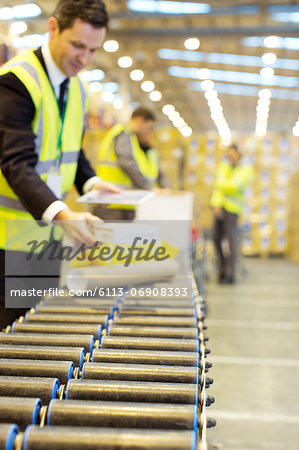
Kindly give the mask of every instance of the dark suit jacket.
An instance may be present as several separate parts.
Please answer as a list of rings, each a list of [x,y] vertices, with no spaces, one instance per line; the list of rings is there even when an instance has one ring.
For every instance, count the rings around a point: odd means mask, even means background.
[[[31,125],[35,111],[35,106],[24,84],[13,73],[9,73],[4,75],[0,76],[0,167],[3,174],[23,205],[36,220],[41,220],[42,215],[49,205],[58,199],[48,187],[41,179],[35,170],[38,159],[35,149],[34,136]],[[79,155],[78,166],[76,175],[75,184],[80,194],[82,194],[82,188],[85,182],[90,178],[96,175],[81,150]],[[42,56],[41,49],[37,49],[35,53],[47,74],[47,72],[44,61]]]

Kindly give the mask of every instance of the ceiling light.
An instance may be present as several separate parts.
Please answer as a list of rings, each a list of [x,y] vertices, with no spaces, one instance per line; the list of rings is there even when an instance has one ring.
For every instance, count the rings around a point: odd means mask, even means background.
[[[85,82],[100,81],[102,81],[105,77],[105,73],[100,69],[96,69],[92,70],[81,72],[81,76]]]
[[[169,104],[165,105],[164,105],[162,109],[163,114],[167,115],[167,116],[175,111],[175,109],[173,105]]]
[[[168,117],[169,117],[169,120],[173,122],[175,120],[179,118],[180,118],[180,114],[176,111],[174,111],[170,113]]]
[[[117,110],[118,110],[122,109],[124,105],[123,101],[119,98],[118,98],[114,100],[113,103],[113,107]]]
[[[213,90],[214,86],[214,82],[211,80],[205,80],[201,82],[201,87],[204,91]]]
[[[206,80],[206,79],[210,78],[210,70],[207,68],[202,68],[197,71],[197,77],[202,80]]]
[[[22,21],[18,21],[20,22],[15,22],[11,24],[10,29],[11,34],[16,35],[23,33],[28,30],[26,29],[28,28],[26,23]]]
[[[13,38],[12,43],[13,47],[18,49],[25,48],[30,48],[43,46],[44,44],[48,42],[48,33],[44,33],[46,34],[36,34],[21,36],[23,37],[19,36]]]
[[[217,91],[215,90],[208,90],[210,91],[206,91],[204,95],[206,99],[210,101],[213,100],[217,99],[218,95]]]
[[[274,72],[273,68],[269,67],[266,67],[261,69],[260,74],[263,78],[272,78],[274,76]]]
[[[114,95],[113,93],[108,91],[104,91],[101,96],[102,100],[107,103],[112,103],[114,99]]]
[[[177,127],[175,128],[180,128],[184,126],[185,124],[185,122],[183,118],[181,117],[178,118],[174,120],[173,120],[172,124],[173,122],[173,126]]]
[[[119,48],[119,43],[115,40],[109,40],[104,42],[103,47],[106,52],[110,52],[111,53],[116,52]]]
[[[271,91],[272,90],[266,89],[262,89],[258,92],[258,96],[261,98],[270,98],[272,94]]]
[[[29,4],[18,5],[10,7],[6,7],[0,8],[0,20],[9,20],[27,18],[32,17],[36,17],[42,14],[42,12],[41,8],[37,5],[33,3],[27,3]]]
[[[145,92],[150,92],[154,90],[155,86],[155,84],[151,81],[144,81],[141,85],[141,89]]]
[[[269,48],[276,48],[279,44],[279,37],[277,36],[268,36],[264,38],[264,45]]]
[[[275,63],[277,59],[276,55],[273,53],[269,52],[262,55],[262,60],[264,64],[271,65]]]
[[[139,12],[153,13],[168,14],[206,14],[210,12],[211,8],[209,4],[205,3],[178,1],[152,0],[128,0],[127,4],[129,9]]]
[[[159,91],[155,91],[157,90],[153,91],[149,94],[149,96],[150,100],[156,102],[160,101],[162,98],[162,93]]]
[[[118,59],[118,65],[122,68],[128,68],[132,66],[133,62],[132,58],[128,56],[123,56]]]
[[[183,126],[180,130],[181,134],[185,137],[190,137],[192,134],[192,129],[188,126]]]
[[[131,70],[130,77],[133,81],[141,81],[144,77],[144,72],[141,70],[137,69],[132,71]]]
[[[200,42],[198,38],[189,38],[185,40],[184,45],[187,50],[197,50],[200,46]]]
[[[101,91],[102,89],[102,84],[100,82],[94,81],[96,82],[92,82],[89,84],[89,88],[91,92],[96,93]]]

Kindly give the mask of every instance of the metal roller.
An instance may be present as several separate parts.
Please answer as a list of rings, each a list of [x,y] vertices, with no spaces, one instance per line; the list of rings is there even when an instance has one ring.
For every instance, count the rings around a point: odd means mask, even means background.
[[[76,334],[80,335],[85,334],[90,334],[94,335],[96,339],[100,339],[102,332],[102,325],[76,324],[68,324],[28,322],[24,323],[14,322],[11,329],[13,333],[43,333],[48,334],[52,333],[57,334]],[[60,339],[63,340],[63,338]]]
[[[76,365],[82,368],[84,360],[85,354],[85,349],[82,347],[76,347],[72,348],[66,347],[37,346],[30,346],[0,345],[0,358],[19,359],[39,360],[43,360],[66,361],[72,361]]]
[[[19,429],[17,425],[15,424],[1,424],[0,422],[0,447],[1,449],[10,450],[14,450],[15,446],[14,445],[16,437],[19,433]]]
[[[113,325],[108,326],[108,335],[115,336],[125,336],[148,337],[171,338],[194,339],[198,339],[198,328],[178,327],[147,327],[129,326]]]
[[[146,307],[177,308],[192,308],[194,307],[194,303],[192,299],[175,301],[170,300],[166,300],[160,299],[161,300],[143,298],[145,299],[132,300],[134,299],[124,299],[123,302],[125,307]]]
[[[48,404],[52,399],[56,398],[60,384],[57,378],[40,378],[10,376],[8,377],[0,376],[0,396],[13,397],[23,397],[40,398],[44,404]]]
[[[196,432],[190,431],[160,431],[144,429],[142,430],[114,429],[108,428],[62,427],[53,426],[41,428],[36,426],[28,426],[24,435],[22,450],[83,450],[167,450],[196,450]]]
[[[46,346],[67,347],[65,346],[74,347],[84,347],[88,352],[92,352],[94,347],[95,341],[94,335],[64,335],[62,338],[61,334],[44,334],[36,333],[32,334],[26,333],[0,333],[0,344],[13,345],[25,345]]]
[[[161,338],[136,337],[120,336],[122,337],[114,336],[102,336],[101,343],[101,348],[131,349],[148,350],[157,350],[187,352],[199,352],[199,341],[195,339],[175,339]]]
[[[37,313],[33,314],[27,313],[25,316],[25,322],[31,323],[34,322],[60,323],[64,324],[71,323],[79,325],[84,324],[93,324],[102,325],[105,329],[108,324],[109,316],[105,315],[81,314],[55,314]]]
[[[69,361],[48,361],[38,360],[4,359],[0,359],[0,376],[5,376],[37,377],[58,378],[61,384],[66,384],[68,380],[72,377],[75,369],[74,363]],[[6,395],[4,391],[1,395]],[[37,394],[34,394],[33,397],[38,396]]]
[[[66,399],[87,400],[91,400],[137,402],[164,403],[185,404],[190,404],[197,405],[198,401],[198,385],[194,384],[154,383],[147,382],[125,381],[103,380],[73,380],[68,381],[66,389]]]
[[[50,402],[48,410],[47,421],[47,425],[60,425],[105,427],[128,428],[140,428],[197,430],[197,407],[192,405],[178,405],[142,403],[92,401],[70,400],[54,400]]]
[[[96,306],[92,307],[91,306],[71,305],[37,305],[35,309],[37,313],[48,314],[78,314],[85,315],[83,314],[95,315],[95,316],[99,315],[108,314],[111,318],[113,315],[113,308],[109,307]]]
[[[184,327],[197,327],[197,321],[195,317],[180,317],[158,316],[122,316],[120,317],[115,317],[113,323],[120,325],[128,325],[149,326]]]
[[[174,294],[161,295],[161,293],[158,295],[152,295],[146,298],[149,298],[147,299],[161,300],[182,301],[187,300],[191,300],[194,298],[193,297],[190,290],[188,295],[184,295],[180,294],[181,295],[175,295],[175,291],[174,290]],[[125,299],[136,300],[141,300],[145,298],[145,296],[137,295],[132,295],[129,291],[127,295],[126,293]],[[163,286],[164,288],[168,288],[172,286],[166,285],[168,286]],[[152,287],[153,290],[156,287]],[[161,290],[161,287],[157,288]],[[178,285],[177,288],[179,288]],[[175,289],[175,287],[172,288]],[[184,287],[186,286],[181,286]]]
[[[46,298],[37,304],[40,305],[57,305],[74,306],[76,305],[81,306],[94,307],[99,306],[109,308],[114,307],[119,300],[117,297],[111,297],[111,300],[99,298],[91,297],[87,298],[77,297],[62,297],[58,298]]]
[[[40,412],[42,405],[41,399],[37,398],[31,398],[7,397],[0,397],[0,423],[15,423],[19,426],[21,430],[24,430],[28,425],[33,424],[35,425],[40,423]]]
[[[170,316],[179,317],[195,317],[195,308],[169,308],[149,307],[151,306],[142,307],[126,306],[121,308],[121,316],[126,316],[130,315],[137,316],[135,315],[146,316],[165,316],[172,317]]]
[[[100,362],[138,364],[164,365],[173,366],[191,366],[195,367],[199,366],[199,353],[193,352],[162,351],[148,350],[138,350],[116,349],[94,349],[92,356],[92,362]]]
[[[199,379],[199,371],[198,367],[163,366],[154,365],[136,364],[106,363],[84,363],[82,371],[82,379],[114,380],[133,381],[161,382],[174,383],[190,383],[197,384]]]

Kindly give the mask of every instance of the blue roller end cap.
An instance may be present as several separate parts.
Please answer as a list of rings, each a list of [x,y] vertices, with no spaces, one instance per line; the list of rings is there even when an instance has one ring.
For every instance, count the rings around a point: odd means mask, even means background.
[[[91,336],[90,347],[90,353],[92,353],[94,347],[95,341],[95,339],[93,335]]]
[[[71,379],[74,371],[75,367],[73,362],[70,363],[70,364],[68,376],[68,379]]]
[[[5,450],[13,450],[14,448],[14,444],[16,437],[19,432],[19,429],[17,425],[13,424],[12,424],[9,429],[7,435],[5,446]]]
[[[36,402],[33,409],[32,420],[32,424],[34,425],[38,425],[39,423],[39,416],[42,405],[42,402],[40,398],[36,399]]]
[[[56,378],[53,383],[52,394],[52,399],[55,399],[57,397],[57,393],[59,389],[60,385],[59,380]]]

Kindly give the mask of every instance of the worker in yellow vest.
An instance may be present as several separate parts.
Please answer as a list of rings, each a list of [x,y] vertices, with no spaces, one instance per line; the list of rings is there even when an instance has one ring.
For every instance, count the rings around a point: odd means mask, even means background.
[[[58,224],[65,231],[75,244],[93,245],[96,240],[90,230],[89,224],[100,219],[88,213],[72,212],[63,201],[74,182],[80,194],[92,189],[107,190],[111,192],[120,192],[115,186],[100,179],[91,168],[81,149],[85,115],[87,110],[86,87],[77,74],[90,62],[95,52],[102,44],[106,33],[108,18],[105,6],[101,0],[60,0],[48,22],[49,42],[35,51],[29,51],[10,60],[0,68],[0,208],[0,329],[19,315],[24,309],[38,301],[38,297],[32,299],[30,305],[26,304],[28,296],[12,300],[8,286],[20,283],[22,279],[33,277],[30,266],[34,265],[36,270],[42,265],[35,255],[28,257],[29,243],[34,239],[48,239],[49,242],[59,238],[53,227],[53,223]],[[43,273],[45,279],[50,275],[59,275],[59,267],[48,260],[47,274]],[[41,272],[32,272],[38,279],[42,279]],[[5,283],[7,297],[5,298]],[[8,308],[13,305],[15,309]]]
[[[221,162],[217,171],[214,186],[210,203],[213,209],[214,215],[214,241],[216,250],[219,260],[219,282],[223,284],[232,284],[235,280],[235,269],[238,251],[238,218],[242,212],[244,200],[244,192],[246,188],[252,180],[254,172],[252,165],[241,161],[241,153],[236,145],[230,145],[227,150],[227,159]],[[223,242],[226,238],[229,244],[228,255],[223,250]]]
[[[151,146],[151,140],[154,129],[155,118],[153,114],[150,110],[141,107],[134,111],[128,125],[122,124],[118,124],[111,128],[105,136],[99,151],[99,156],[97,173],[102,179],[111,181],[123,189],[140,189],[149,190],[156,186],[163,188],[169,188],[170,186],[167,179],[160,170],[158,154]],[[135,216],[135,211],[134,206],[110,205],[108,208],[96,207],[94,213],[103,219],[112,220],[133,220]]]

